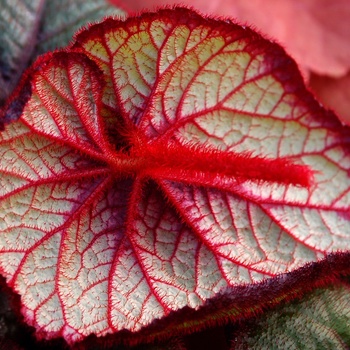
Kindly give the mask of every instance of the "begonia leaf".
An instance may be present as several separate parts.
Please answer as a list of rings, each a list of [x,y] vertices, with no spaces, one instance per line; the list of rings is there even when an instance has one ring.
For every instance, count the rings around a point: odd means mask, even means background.
[[[0,270],[11,287],[21,295],[22,310],[25,320],[36,328],[38,337],[50,338],[62,336],[71,344],[91,334],[99,336],[126,330],[134,333],[181,308],[198,309],[225,288],[252,285],[322,259],[331,252],[349,251],[350,166],[349,129],[342,126],[334,115],[323,110],[306,90],[295,64],[280,47],[264,39],[248,28],[231,23],[202,17],[190,10],[179,8],[144,15],[124,20],[108,19],[79,33],[71,46],[63,51],[42,56],[26,75],[31,94],[19,120],[8,124],[0,135]]]
[[[108,15],[123,15],[123,12],[110,4],[104,0],[87,0],[83,1],[79,0],[52,0],[48,1],[42,0],[0,0],[0,105],[1,106],[12,91],[16,86],[21,75],[27,67],[28,63],[38,55],[44,52],[68,45],[74,33],[83,25],[89,22],[99,20]]]

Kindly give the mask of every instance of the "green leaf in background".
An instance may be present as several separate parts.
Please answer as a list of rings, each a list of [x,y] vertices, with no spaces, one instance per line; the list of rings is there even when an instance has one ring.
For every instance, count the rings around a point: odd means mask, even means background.
[[[50,50],[65,46],[72,40],[72,37],[77,30],[88,23],[100,20],[109,15],[122,16],[125,14],[119,9],[110,5],[104,0],[53,0],[49,1],[41,0],[0,0],[0,106],[4,104],[7,98],[16,86],[22,73],[27,67],[38,55]]]
[[[350,344],[350,294],[349,286],[345,284],[340,284],[323,288],[319,288],[305,296],[302,300],[298,300],[282,305],[266,313],[248,324],[245,329],[239,328],[234,337],[231,350],[255,349],[308,350],[329,350],[348,349]]]
[[[44,0],[0,0],[0,107],[17,84],[21,74],[28,64],[34,49],[39,28],[39,23],[43,13]]]
[[[89,23],[98,21],[107,16],[114,16],[121,17],[125,15],[123,11],[115,7],[110,5],[104,0],[94,0],[90,1],[82,0],[55,0],[53,1],[46,1],[45,12],[42,21],[41,31],[38,38],[38,44],[36,54],[37,55],[65,46],[69,43],[76,32],[83,26],[85,26]]]

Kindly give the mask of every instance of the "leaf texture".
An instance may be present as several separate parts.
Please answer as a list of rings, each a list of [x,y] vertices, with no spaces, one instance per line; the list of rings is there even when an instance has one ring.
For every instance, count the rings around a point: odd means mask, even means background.
[[[28,323],[35,326],[39,337],[51,338],[61,336],[71,344],[93,333],[99,336],[125,329],[134,332],[171,312],[187,307],[196,309],[227,286],[241,286],[259,282],[321,259],[331,252],[349,250],[349,139],[349,130],[341,125],[333,115],[324,111],[305,89],[295,65],[278,46],[263,39],[248,28],[238,26],[233,23],[204,18],[189,10],[179,8],[122,20],[108,19],[79,33],[69,49],[42,57],[30,72],[32,93],[20,119],[7,125],[0,137],[0,231],[0,271],[22,298],[22,311]]]

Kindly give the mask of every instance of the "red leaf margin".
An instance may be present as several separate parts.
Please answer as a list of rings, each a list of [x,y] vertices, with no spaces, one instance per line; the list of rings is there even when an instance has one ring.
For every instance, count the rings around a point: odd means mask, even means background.
[[[133,346],[144,343],[161,342],[173,337],[187,335],[213,327],[225,325],[229,323],[239,326],[242,321],[249,320],[259,317],[266,311],[272,309],[276,306],[296,299],[300,299],[313,290],[333,285],[343,284],[342,278],[350,275],[350,253],[332,253],[319,262],[310,263],[294,271],[254,284],[235,287],[228,287],[209,300],[199,310],[194,310],[187,307],[172,313],[160,320],[156,320],[150,325],[135,333],[124,331],[102,337],[90,336],[75,345],[73,350],[92,350],[101,346],[111,347],[121,344],[128,346]]]
[[[124,345],[128,347],[143,344],[158,343],[164,347],[167,340],[176,337],[181,337],[205,330],[209,328],[231,324],[239,328],[245,320],[253,322],[254,318],[262,316],[265,311],[273,310],[275,306],[287,303],[292,300],[301,299],[310,292],[332,285],[336,286],[344,284],[343,277],[350,276],[350,253],[330,254],[321,261],[308,264],[296,270],[256,284],[236,287],[229,287],[207,302],[198,310],[187,308],[174,312],[160,320],[156,321],[150,325],[135,333],[124,331],[99,337],[92,335],[70,347],[73,350],[113,349],[117,346]],[[28,337],[32,345],[42,349],[57,349],[66,348],[60,339],[54,339],[46,341],[32,339],[35,334],[35,329],[26,324],[20,311],[20,296],[11,290],[0,277],[0,290],[9,295],[11,300],[10,304],[18,322],[24,326],[20,328],[21,334],[17,334],[21,341],[18,345],[28,342]]]

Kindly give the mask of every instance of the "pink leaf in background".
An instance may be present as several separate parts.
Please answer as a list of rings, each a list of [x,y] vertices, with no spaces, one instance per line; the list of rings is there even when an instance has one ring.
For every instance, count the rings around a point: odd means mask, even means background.
[[[331,77],[323,76],[319,76],[315,74],[311,74],[309,83],[312,90],[325,106],[334,110],[339,117],[341,121],[350,126],[350,72],[343,77],[336,79]]]
[[[350,179],[349,130],[341,126],[334,116],[325,112],[305,89],[295,65],[279,47],[265,40],[250,30],[228,22],[204,19],[188,9],[159,11],[122,21],[108,19],[81,32],[67,51],[44,56],[30,72],[32,94],[19,121],[8,124],[0,136],[0,229],[0,270],[10,284],[22,297],[22,311],[28,323],[35,326],[39,337],[51,338],[62,335],[71,344],[93,333],[99,336],[125,329],[136,331],[171,312],[186,307],[197,308],[225,287],[255,283],[321,259],[329,252],[349,250],[349,197]]]

